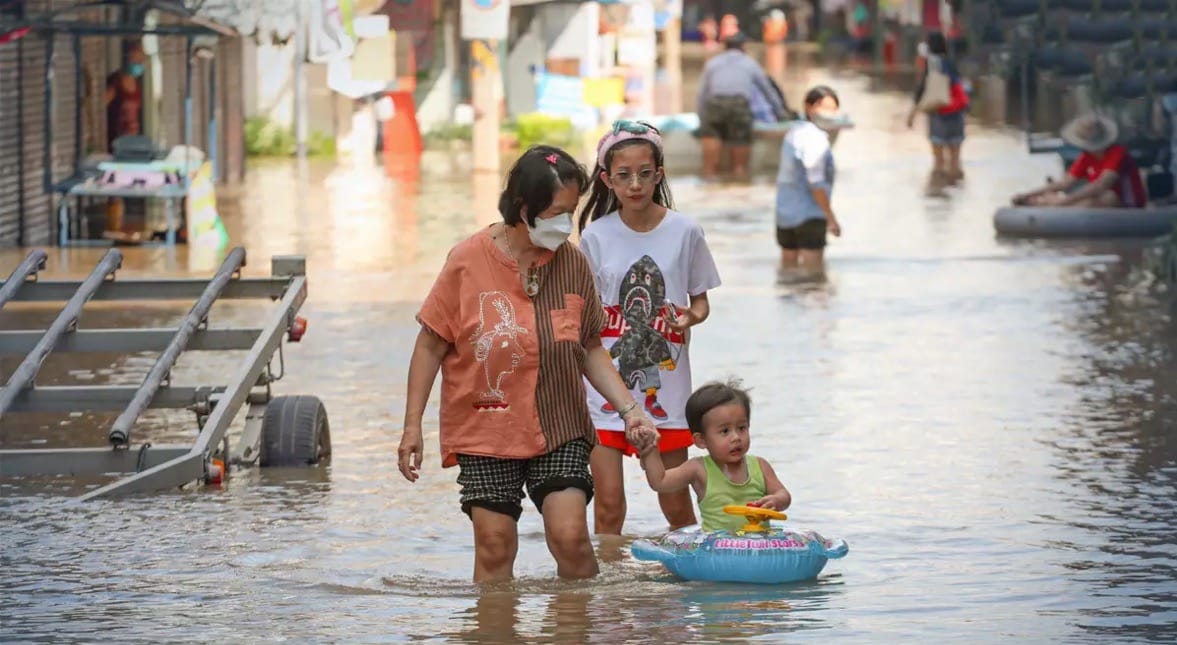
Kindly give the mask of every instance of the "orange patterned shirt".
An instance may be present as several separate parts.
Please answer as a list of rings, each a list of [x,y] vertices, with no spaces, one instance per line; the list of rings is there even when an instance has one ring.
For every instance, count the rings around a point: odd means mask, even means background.
[[[516,261],[498,248],[487,227],[454,247],[417,316],[419,322],[451,345],[442,363],[440,438],[443,468],[455,465],[458,453],[524,460],[547,453],[574,439],[584,439],[595,445],[596,435],[587,407],[582,377],[587,352],[586,344],[599,337],[607,322],[587,260],[575,246],[566,242],[537,267],[539,291],[534,299],[525,294]]]

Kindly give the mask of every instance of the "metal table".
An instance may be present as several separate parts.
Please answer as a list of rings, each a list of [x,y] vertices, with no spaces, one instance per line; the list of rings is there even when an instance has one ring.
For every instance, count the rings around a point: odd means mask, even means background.
[[[62,190],[62,197],[58,209],[58,244],[61,246],[93,244],[111,244],[110,240],[70,240],[70,233],[76,212],[81,212],[82,227],[86,228],[89,219],[84,212],[71,206],[81,197],[135,198],[164,200],[165,205],[165,215],[167,227],[163,244],[174,247],[176,240],[176,231],[180,219],[177,215],[180,202],[188,195],[188,188],[182,184],[172,184],[156,189],[144,189],[117,187],[105,187],[94,182],[83,182]],[[152,241],[144,244],[154,244]]]

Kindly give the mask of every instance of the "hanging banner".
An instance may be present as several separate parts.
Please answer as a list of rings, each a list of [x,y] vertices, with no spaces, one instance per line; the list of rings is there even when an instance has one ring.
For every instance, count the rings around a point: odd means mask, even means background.
[[[354,43],[345,25],[339,0],[310,1],[309,43],[307,57],[308,61],[314,63],[328,63],[333,61],[346,59],[351,56],[354,50]]]
[[[461,7],[461,16],[460,35],[463,40],[507,40],[509,33],[510,0],[462,0]]]
[[[346,33],[351,39],[356,39],[356,35],[353,22],[355,17],[355,8],[352,0],[338,0],[338,6],[340,14],[340,19]]]

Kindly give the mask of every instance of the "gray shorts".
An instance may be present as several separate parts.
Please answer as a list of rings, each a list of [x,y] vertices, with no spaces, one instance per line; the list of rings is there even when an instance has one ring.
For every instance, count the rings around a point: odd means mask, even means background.
[[[962,143],[965,137],[965,111],[961,110],[953,114],[945,115],[934,112],[928,114],[929,139],[933,145],[958,145]]]

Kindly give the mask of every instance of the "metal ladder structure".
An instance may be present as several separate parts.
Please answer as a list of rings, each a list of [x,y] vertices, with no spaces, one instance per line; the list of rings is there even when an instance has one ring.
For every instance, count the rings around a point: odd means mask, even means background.
[[[232,248],[211,279],[115,279],[123,259],[120,250],[109,249],[86,278],[80,281],[40,280],[47,258],[45,251],[33,250],[0,285],[0,316],[6,307],[21,302],[66,302],[47,329],[0,331],[0,355],[25,357],[0,389],[0,441],[13,416],[24,413],[120,412],[106,431],[108,448],[0,449],[0,478],[47,475],[124,475],[113,482],[81,495],[82,500],[171,489],[199,481],[215,481],[228,473],[229,466],[316,465],[330,456],[330,434],[325,407],[312,396],[273,397],[270,385],[284,376],[283,340],[300,341],[306,322],[297,315],[307,296],[306,260],[300,256],[275,256],[271,262],[271,277],[241,278],[240,271],[245,264],[244,248]],[[160,353],[139,386],[94,385],[36,386],[35,379],[47,356],[51,353]],[[78,318],[89,301],[153,301],[195,300],[177,329],[78,329]],[[171,383],[170,373],[183,351],[249,350],[225,385],[177,386]],[[195,413],[198,434],[192,445],[155,445],[135,438],[133,430],[138,418],[149,408],[187,409]],[[258,328],[209,328],[207,317],[218,299],[266,299],[274,302]],[[243,405],[248,405],[245,430],[231,451],[226,432]],[[276,353],[279,361],[278,372],[270,368]]]

